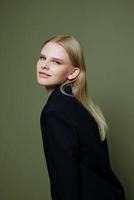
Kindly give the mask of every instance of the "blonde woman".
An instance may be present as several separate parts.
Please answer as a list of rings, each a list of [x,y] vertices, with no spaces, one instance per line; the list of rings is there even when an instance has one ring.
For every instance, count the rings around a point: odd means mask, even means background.
[[[106,136],[106,132],[108,129],[104,116],[98,106],[88,96],[87,92],[86,69],[82,48],[77,40],[73,36],[59,35],[49,39],[42,44],[40,54],[37,63],[37,82],[41,85],[45,87],[48,97],[47,101],[41,112],[40,121],[43,143],[44,150],[50,181],[50,188],[52,200],[124,200],[125,198],[124,190],[121,184],[113,172],[110,166]]]

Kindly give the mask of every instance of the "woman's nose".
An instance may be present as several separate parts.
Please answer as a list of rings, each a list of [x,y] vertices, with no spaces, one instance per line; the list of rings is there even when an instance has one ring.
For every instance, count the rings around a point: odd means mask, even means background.
[[[48,66],[46,65],[42,65],[41,68],[44,69],[48,69]]]
[[[48,66],[48,62],[41,65],[42,70],[43,69],[46,68],[46,69],[50,68]]]

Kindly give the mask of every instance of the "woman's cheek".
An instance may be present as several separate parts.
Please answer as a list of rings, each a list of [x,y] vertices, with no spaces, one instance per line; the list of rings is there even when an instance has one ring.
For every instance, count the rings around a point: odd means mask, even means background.
[[[51,68],[51,72],[58,75],[59,74],[64,74],[66,70],[63,68],[60,67],[62,66],[54,66]]]
[[[56,72],[60,71],[59,67],[57,66],[52,66],[51,69],[51,71],[55,73]]]

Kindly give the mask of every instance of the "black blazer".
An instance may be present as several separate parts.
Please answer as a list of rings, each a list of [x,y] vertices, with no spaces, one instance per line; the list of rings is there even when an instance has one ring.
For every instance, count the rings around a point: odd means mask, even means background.
[[[68,96],[60,92],[59,86],[58,85],[52,92],[48,98],[47,102],[43,108],[41,113],[40,120],[44,151],[50,180],[50,188],[52,200],[124,200],[125,198],[124,190],[121,184],[113,172],[110,166],[107,143],[106,139],[102,142],[99,137],[99,132],[97,124],[94,119],[91,115],[74,96]],[[67,94],[72,94],[71,87],[67,85],[66,90]]]

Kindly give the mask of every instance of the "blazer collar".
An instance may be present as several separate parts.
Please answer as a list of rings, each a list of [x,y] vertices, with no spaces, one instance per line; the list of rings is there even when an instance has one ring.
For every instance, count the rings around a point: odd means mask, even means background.
[[[57,85],[53,90],[48,97],[46,104],[47,105],[50,100],[54,95],[55,97],[55,94],[60,93],[61,93],[60,89],[60,85]],[[68,85],[64,86],[64,91],[68,94],[73,96],[72,91],[72,89],[71,85]]]

